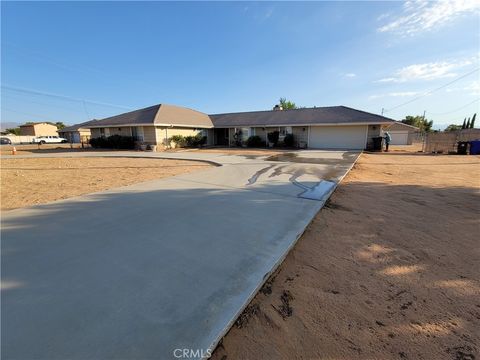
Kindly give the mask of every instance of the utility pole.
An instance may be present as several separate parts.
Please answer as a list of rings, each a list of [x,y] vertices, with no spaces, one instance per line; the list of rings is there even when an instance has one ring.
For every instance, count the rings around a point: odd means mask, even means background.
[[[383,117],[384,112],[384,108],[382,108],[381,116],[382,115]]]

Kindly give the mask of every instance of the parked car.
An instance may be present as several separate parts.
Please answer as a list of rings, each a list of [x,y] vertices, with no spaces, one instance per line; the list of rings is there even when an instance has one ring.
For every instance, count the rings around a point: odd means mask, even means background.
[[[51,143],[66,143],[68,142],[67,139],[56,136],[41,136],[33,139],[32,143],[42,144]]]
[[[10,139],[5,137],[1,137],[0,140],[0,145],[7,145],[7,144],[11,145],[12,143]]]

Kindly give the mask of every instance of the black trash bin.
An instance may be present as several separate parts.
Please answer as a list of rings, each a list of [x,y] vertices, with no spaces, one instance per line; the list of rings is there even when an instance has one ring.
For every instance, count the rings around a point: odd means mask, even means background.
[[[470,143],[466,142],[458,142],[457,149],[457,154],[462,155],[467,155],[468,145]]]
[[[382,147],[383,137],[374,137],[372,138],[373,144],[373,151],[382,151]]]

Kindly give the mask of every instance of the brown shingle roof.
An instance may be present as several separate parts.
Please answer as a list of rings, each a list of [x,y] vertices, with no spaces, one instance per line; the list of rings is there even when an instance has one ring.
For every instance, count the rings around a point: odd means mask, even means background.
[[[212,122],[208,116],[208,115],[191,109],[165,104],[160,104],[118,115],[100,120],[96,121],[94,125],[86,126],[90,128],[110,126],[141,125],[149,125],[168,126],[172,125],[180,127],[184,126],[189,127],[209,128],[213,126]]]
[[[100,121],[95,119],[94,119],[89,121],[73,125],[64,127],[64,128],[58,130],[58,132],[70,132],[77,131],[82,128],[86,128],[85,129],[89,128],[89,125],[93,125],[97,122]]]
[[[395,122],[394,120],[378,115],[343,106],[335,106],[331,107],[325,107],[305,108],[289,110],[281,110],[259,111],[221,114],[209,115],[215,127],[263,126],[302,125],[342,124],[387,124]]]
[[[417,131],[421,130],[417,127],[402,123],[403,122],[397,121],[396,122],[390,125],[387,129],[388,130],[394,131],[395,130],[413,131]]]

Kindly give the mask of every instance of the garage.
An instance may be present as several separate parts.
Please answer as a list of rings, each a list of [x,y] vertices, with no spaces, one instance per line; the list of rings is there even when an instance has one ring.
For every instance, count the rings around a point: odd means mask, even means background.
[[[409,143],[409,133],[407,132],[398,132],[390,131],[391,139],[391,144],[394,145],[408,145]]]
[[[413,139],[416,132],[419,132],[419,128],[400,122],[395,122],[386,129],[389,133],[391,137],[391,145],[411,145]]]
[[[310,129],[308,148],[326,149],[364,149],[366,144],[366,134],[367,128],[366,124],[361,126],[311,126]]]

